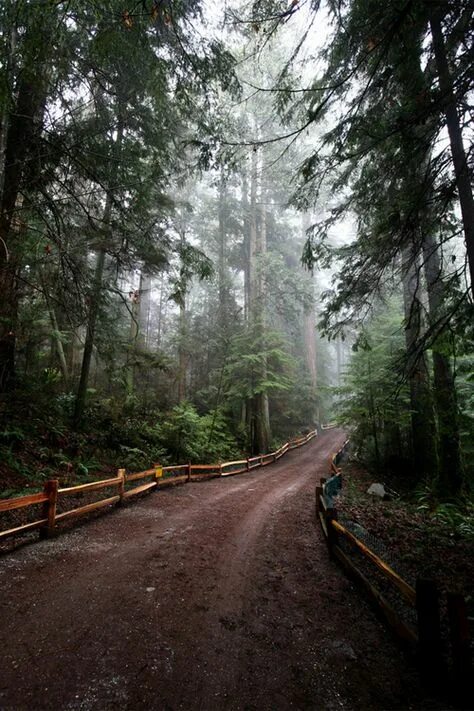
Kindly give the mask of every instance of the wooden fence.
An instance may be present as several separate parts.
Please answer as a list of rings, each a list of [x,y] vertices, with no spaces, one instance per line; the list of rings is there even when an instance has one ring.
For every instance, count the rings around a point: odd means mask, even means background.
[[[234,461],[207,465],[195,464],[175,465],[163,467],[157,465],[145,471],[127,474],[125,469],[119,469],[116,477],[108,479],[60,489],[58,480],[51,480],[45,483],[43,492],[15,498],[0,499],[0,513],[41,506],[39,516],[36,520],[0,532],[0,541],[5,538],[39,529],[41,537],[53,536],[56,531],[56,524],[114,504],[119,504],[139,494],[168,486],[218,477],[231,476],[244,473],[260,467],[266,466],[276,461],[289,451],[305,445],[317,435],[317,431],[311,431],[307,435],[291,440],[274,452],[267,454]],[[57,509],[59,500],[63,503],[70,496],[108,489],[108,496],[97,501],[59,513]]]
[[[462,704],[474,698],[471,642],[469,620],[465,598],[461,594],[447,593],[444,607],[447,611],[447,625],[442,623],[440,608],[440,596],[437,584],[433,580],[417,579],[415,588],[407,582],[388,564],[353,533],[338,521],[338,513],[328,489],[334,491],[334,482],[338,479],[338,488],[342,487],[342,470],[339,465],[349,445],[348,440],[339,451],[330,458],[331,478],[322,478],[316,489],[316,518],[320,524],[327,543],[330,556],[339,562],[345,570],[367,593],[397,637],[412,647],[416,652],[421,675],[426,685],[436,691],[445,691],[448,679],[452,695]],[[414,624],[407,623],[399,613],[354,561],[354,557],[348,550],[357,551],[379,571],[387,583],[413,612]],[[344,540],[350,544],[344,551],[341,544]],[[444,637],[442,631],[447,627]]]

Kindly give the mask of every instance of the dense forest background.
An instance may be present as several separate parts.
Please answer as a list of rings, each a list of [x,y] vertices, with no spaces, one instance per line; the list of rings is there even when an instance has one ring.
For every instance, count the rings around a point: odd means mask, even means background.
[[[474,266],[472,2],[333,0],[228,2],[224,4],[178,0],[131,2],[4,0],[0,12],[0,482],[4,492],[55,476],[80,478],[107,466],[143,467],[152,463],[211,462],[245,453],[263,453],[292,436],[336,417],[350,430],[357,456],[375,471],[399,476],[447,501],[467,495],[471,484],[474,416],[472,287]]]

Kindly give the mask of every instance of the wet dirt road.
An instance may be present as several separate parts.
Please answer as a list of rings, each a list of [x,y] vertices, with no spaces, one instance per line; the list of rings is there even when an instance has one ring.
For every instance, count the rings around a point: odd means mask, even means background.
[[[332,429],[282,458],[278,463],[247,474],[163,490],[62,534],[58,539],[36,543],[0,557],[0,710],[46,709],[77,710],[131,709],[265,710],[270,709],[420,709],[413,701],[418,692],[413,676],[397,646],[335,563],[328,559],[326,545],[314,521],[314,486],[321,476],[329,474],[328,456],[342,445],[345,434]]]

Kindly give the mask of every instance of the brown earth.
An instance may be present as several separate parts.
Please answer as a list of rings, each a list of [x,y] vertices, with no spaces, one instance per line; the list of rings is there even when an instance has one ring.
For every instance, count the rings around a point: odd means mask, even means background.
[[[238,476],[164,490],[65,533],[55,540],[38,542],[0,558],[0,710],[59,709],[63,710],[146,709],[252,710],[289,709],[410,709],[443,708],[423,696],[413,668],[364,600],[328,555],[320,530],[314,525],[314,487],[319,478],[328,474],[328,455],[340,448],[345,434],[333,429],[265,469]]]

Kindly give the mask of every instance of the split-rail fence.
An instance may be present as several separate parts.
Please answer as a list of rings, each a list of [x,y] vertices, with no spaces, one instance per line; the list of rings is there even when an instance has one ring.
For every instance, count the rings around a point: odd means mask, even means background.
[[[474,698],[472,641],[466,599],[462,594],[447,592],[442,604],[438,585],[432,580],[418,578],[414,588],[373,550],[338,520],[338,514],[332,493],[336,489],[342,489],[343,469],[339,466],[350,444],[348,439],[341,449],[330,457],[330,478],[322,478],[316,489],[316,519],[320,524],[327,543],[330,556],[341,564],[347,574],[363,588],[395,635],[415,652],[422,679],[428,687],[437,692],[448,692],[458,703],[465,704],[468,699],[470,704]],[[414,624],[407,623],[399,613],[400,606],[393,605],[371,580],[371,575],[356,562],[356,552],[378,570],[389,586],[413,612],[412,617]]]
[[[214,464],[189,464],[167,466],[155,465],[149,469],[134,473],[127,473],[125,469],[119,469],[116,477],[69,487],[61,488],[57,479],[47,481],[42,492],[14,498],[0,499],[0,513],[41,506],[39,519],[0,531],[0,541],[6,538],[39,529],[40,537],[49,537],[57,532],[57,524],[115,504],[120,504],[133,497],[158,488],[218,477],[226,477],[240,474],[269,465],[278,460],[288,452],[304,445],[317,436],[317,429],[305,435],[286,442],[275,452],[233,461]],[[99,491],[109,490],[106,497],[85,505],[58,512],[58,503],[64,504],[67,499],[82,494]]]

